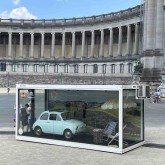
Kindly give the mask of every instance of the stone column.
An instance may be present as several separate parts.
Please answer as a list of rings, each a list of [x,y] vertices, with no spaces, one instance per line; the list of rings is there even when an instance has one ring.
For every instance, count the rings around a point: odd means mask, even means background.
[[[164,37],[162,32],[161,31],[162,27],[164,26],[163,24],[164,20],[162,18],[164,17],[164,13],[163,9],[164,5],[164,0],[145,0],[145,4],[144,21],[144,46],[143,53],[141,59],[141,60],[143,63],[143,73],[141,79],[141,81],[148,82],[160,83],[161,73],[162,67],[160,66],[163,66],[162,63],[163,62],[162,57],[163,52],[161,48],[162,46],[162,42]],[[162,34],[162,38],[161,36]]]
[[[16,49],[16,47],[17,37],[13,35],[13,39],[11,40],[13,40],[12,47],[12,56],[13,58],[17,58]]]
[[[30,54],[29,51],[30,53],[29,48],[30,47],[29,43],[30,45],[29,41],[30,39],[27,35],[25,38],[25,43],[26,41],[25,45],[26,43],[25,56],[26,57],[30,57]]]
[[[155,48],[159,50],[162,49],[163,49],[163,30],[164,14],[164,9],[163,11],[164,3],[165,3],[164,0],[157,0],[156,13],[157,11],[156,22],[156,44]]]
[[[147,12],[144,12],[144,26],[143,39],[143,51],[146,50],[147,34]],[[145,1],[144,5],[145,9],[143,10],[147,11],[148,9],[148,1],[146,0]]]
[[[6,50],[6,35],[4,35],[3,38],[3,42],[2,53],[2,57],[7,57],[8,56]],[[2,40],[2,35],[1,38]]]
[[[82,58],[86,57],[85,56],[85,31],[82,31]]]
[[[131,42],[130,44],[131,36],[131,25],[128,25],[127,28],[127,44],[126,55],[130,55],[130,46]]]
[[[122,56],[122,27],[117,27],[119,28],[119,32],[118,45],[118,56]]]
[[[43,31],[41,34],[41,58],[44,58],[44,44],[45,36],[43,35],[45,35]]]
[[[113,57],[113,28],[108,29],[110,30],[110,34],[109,45],[109,56],[112,57]]]
[[[18,33],[20,34],[20,54],[19,55],[21,59],[23,56],[23,32]]]
[[[52,37],[51,48],[51,58],[55,58],[54,54],[55,52],[55,33],[53,33],[55,32],[51,33]]]
[[[75,58],[76,57],[75,54],[75,32],[72,32],[72,57]]]
[[[95,35],[94,30],[90,32],[92,33],[91,40],[91,57],[94,57],[94,49]]]
[[[139,23],[136,23],[135,26],[135,42],[134,51],[134,55],[137,55],[138,54],[139,44]]]
[[[11,58],[12,54],[11,56],[12,46],[12,32],[7,33],[9,34],[8,47],[8,57]]]
[[[154,46],[155,31],[154,26],[155,28],[155,21],[153,20],[156,20],[155,15],[155,5],[156,7],[155,2],[155,0],[149,0],[148,3],[147,15],[147,19],[144,21],[147,21],[147,35],[146,33],[147,37],[146,35],[147,39],[146,46],[146,50],[152,50]]]
[[[62,58],[65,58],[65,32],[63,32],[62,35]]]
[[[30,56],[32,58],[34,58],[34,33],[31,33],[31,48],[30,53],[31,51]]]
[[[100,45],[100,50],[99,57],[104,57],[104,30],[102,29],[100,30],[101,32]]]

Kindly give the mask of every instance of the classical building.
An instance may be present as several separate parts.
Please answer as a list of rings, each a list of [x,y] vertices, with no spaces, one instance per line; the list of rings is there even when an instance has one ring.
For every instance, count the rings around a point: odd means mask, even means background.
[[[6,19],[0,19],[0,83],[1,87],[15,87],[15,83],[64,84],[131,84],[134,67],[139,59],[143,64],[143,73],[140,80],[146,83],[153,83],[160,84],[161,80],[161,73],[163,68],[164,54],[164,21],[164,10],[165,0],[145,0],[144,4],[131,8],[117,12],[101,15],[89,17],[66,19],[40,20],[28,20]]]

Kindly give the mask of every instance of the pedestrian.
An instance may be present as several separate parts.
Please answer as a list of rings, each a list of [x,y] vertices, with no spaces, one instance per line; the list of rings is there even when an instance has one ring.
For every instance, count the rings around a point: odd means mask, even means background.
[[[160,98],[159,100],[160,94],[159,90],[157,91],[155,91],[154,96],[154,102],[152,103],[159,103]]]
[[[158,89],[158,102],[161,103],[161,91],[162,90]]]
[[[14,115],[13,116],[14,126],[15,128],[16,120],[16,105],[14,105]]]
[[[31,114],[31,107],[29,106],[29,102],[28,104],[25,104],[25,108],[28,115],[28,131],[32,132],[30,131],[32,131],[32,127]]]
[[[20,121],[21,119],[22,128],[23,132],[28,132],[28,115],[26,110],[24,106],[22,109],[21,107]]]

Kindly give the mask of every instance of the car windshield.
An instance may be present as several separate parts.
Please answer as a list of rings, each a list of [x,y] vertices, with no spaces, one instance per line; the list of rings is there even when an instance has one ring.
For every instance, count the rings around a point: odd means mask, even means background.
[[[69,112],[65,112],[61,114],[61,117],[64,119],[62,120],[67,120],[71,119],[70,113]]]

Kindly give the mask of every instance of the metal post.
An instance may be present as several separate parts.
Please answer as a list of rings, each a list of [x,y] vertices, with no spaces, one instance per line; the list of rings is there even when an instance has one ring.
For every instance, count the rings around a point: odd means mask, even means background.
[[[9,83],[9,73],[8,71],[7,78],[7,92],[9,95],[10,90]]]

